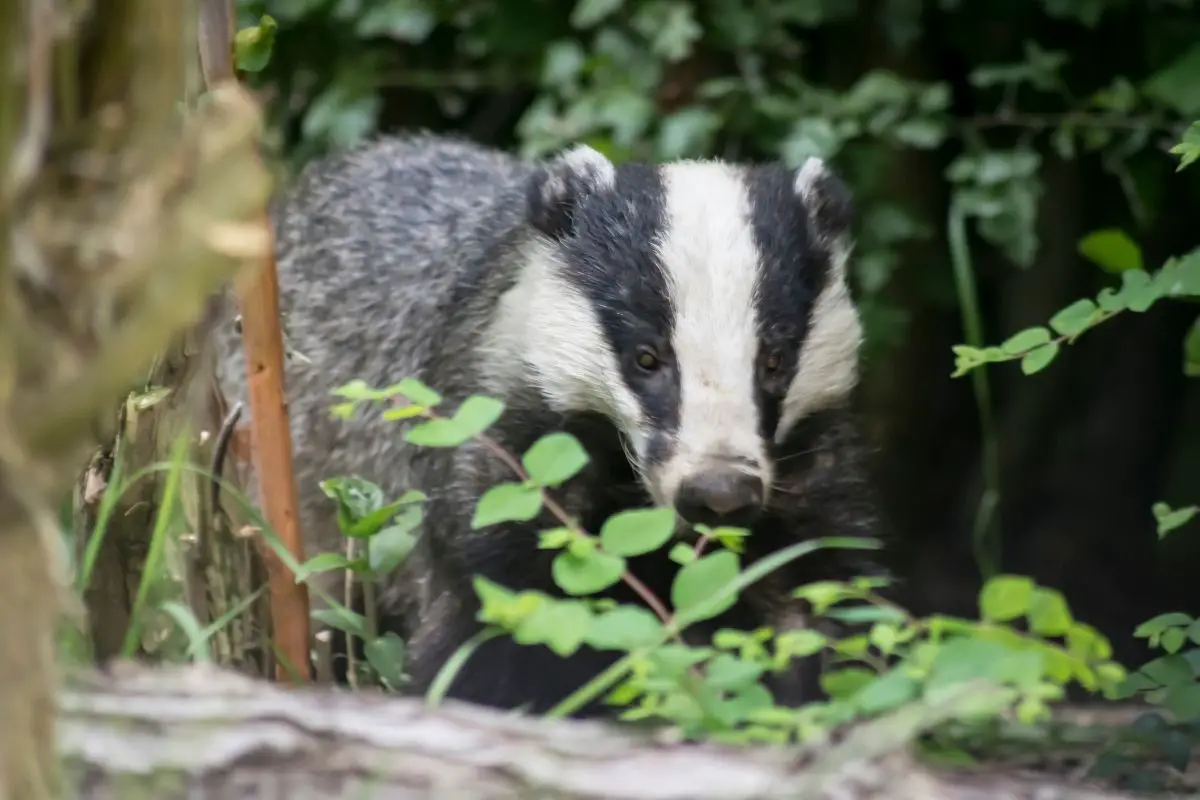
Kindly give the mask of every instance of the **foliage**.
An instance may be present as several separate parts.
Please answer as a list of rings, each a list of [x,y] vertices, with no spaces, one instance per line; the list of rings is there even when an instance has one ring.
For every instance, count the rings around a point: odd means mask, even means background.
[[[1035,326],[1015,333],[998,347],[979,348],[962,345],[955,347],[957,377],[986,364],[1020,359],[1021,371],[1028,376],[1049,366],[1064,343],[1072,343],[1082,334],[1122,312],[1143,313],[1163,298],[1195,299],[1200,296],[1200,247],[1181,257],[1172,257],[1153,275],[1146,273],[1140,247],[1124,232],[1113,228],[1094,232],[1080,241],[1079,251],[1119,281],[1119,287],[1107,286],[1094,299],[1081,299],[1060,310],[1049,320],[1049,327]],[[1105,777],[1129,772],[1134,783],[1152,781],[1158,789],[1157,779],[1138,771],[1120,747],[1133,738],[1156,745],[1176,770],[1186,771],[1200,721],[1200,621],[1180,611],[1158,615],[1139,626],[1133,634],[1166,653],[1152,660],[1128,676],[1112,694],[1117,698],[1140,696],[1147,702],[1169,711],[1172,721],[1157,713],[1147,713],[1134,723],[1124,740],[1111,747],[1097,763],[1094,774]],[[1200,509],[1195,505],[1174,509],[1161,501],[1151,506],[1160,538],[1189,522]],[[1200,319],[1194,321],[1184,343],[1183,371],[1190,377],[1200,376]],[[1192,164],[1198,155],[1196,133],[1199,122],[1193,124],[1172,152],[1180,157],[1179,171]]]
[[[1040,720],[1072,681],[1091,691],[1114,691],[1125,676],[1105,639],[1089,626],[1073,619],[1063,596],[1024,577],[1001,575],[986,583],[979,597],[979,622],[940,615],[919,619],[877,594],[879,580],[822,581],[795,588],[814,618],[858,627],[859,631],[840,639],[822,632],[820,623],[793,631],[720,629],[706,646],[688,644],[682,634],[690,625],[719,616],[759,579],[786,562],[827,547],[870,548],[873,542],[852,537],[800,542],[743,568],[739,555],[746,530],[697,528],[697,542],[690,546],[677,536],[675,512],[669,508],[634,509],[612,515],[595,534],[584,530],[551,496],[587,464],[588,455],[573,436],[559,431],[541,437],[519,458],[505,457],[516,479],[493,486],[478,500],[472,524],[476,529],[508,521],[530,521],[547,511],[557,524],[542,530],[539,547],[556,551],[551,576],[561,595],[513,590],[477,576],[475,584],[486,636],[508,635],[521,645],[544,645],[564,657],[584,646],[621,654],[615,665],[562,701],[549,715],[567,715],[598,697],[621,708],[625,720],[654,719],[677,726],[683,736],[739,743],[803,741],[827,735],[837,726],[915,702],[934,702],[939,694],[969,681],[987,680],[1008,690],[970,707],[967,718],[989,717],[1011,707],[1022,721]],[[405,441],[423,447],[457,447],[474,438],[505,458],[486,430],[504,411],[499,400],[470,396],[448,417],[437,412],[443,397],[412,378],[377,390],[357,381],[338,389],[337,416],[351,416],[361,403],[401,399],[382,413],[389,419],[423,421],[404,430]],[[424,497],[414,492],[386,505],[377,488],[357,480],[336,482],[343,533],[369,539],[385,533],[388,519],[405,507],[409,516]],[[830,700],[793,709],[777,706],[763,678],[784,672],[795,659],[826,655],[834,668],[821,676]],[[658,598],[628,570],[627,559],[653,551],[665,551],[679,567],[668,598]],[[369,625],[344,608],[323,618],[355,636],[373,636]],[[307,563],[307,571],[337,567],[367,572],[367,563],[324,554]],[[622,581],[639,595],[643,603],[619,605],[602,593]],[[470,645],[435,684],[434,702],[470,652]]]
[[[398,123],[386,120],[387,100],[399,94],[411,99],[401,125],[451,127],[505,146],[514,140],[525,155],[541,155],[572,142],[586,141],[618,160],[721,155],[732,158],[780,157],[797,166],[810,154],[832,159],[851,177],[862,213],[855,269],[873,352],[900,338],[908,315],[886,292],[911,247],[928,239],[938,218],[888,187],[888,150],[942,153],[956,206],[978,223],[980,235],[1024,268],[1037,252],[1036,212],[1047,152],[1066,158],[1095,157],[1132,193],[1148,146],[1165,131],[1181,132],[1196,111],[1200,52],[1193,0],[1183,0],[1136,17],[1138,33],[1151,46],[1123,37],[1124,61],[1114,64],[1109,49],[1068,51],[1027,37],[1059,26],[1075,37],[1128,29],[1123,0],[1024,0],[1013,7],[1022,23],[1010,30],[999,23],[1010,12],[956,1],[774,0],[756,4],[678,0],[518,0],[500,5],[473,0],[240,0],[241,21],[250,31],[268,13],[270,31],[245,37],[272,43],[271,62],[262,68],[260,48],[244,59],[254,81],[283,101],[272,104],[273,119],[295,164]],[[938,301],[948,301],[944,256],[905,266]],[[859,57],[849,43],[866,41],[880,64]],[[1187,160],[1199,134],[1190,130],[1180,155]],[[963,82],[945,62],[967,60]],[[1130,202],[1143,211],[1150,199],[1143,191]],[[828,46],[839,52],[836,68],[823,55]],[[940,68],[942,80],[917,77]]]

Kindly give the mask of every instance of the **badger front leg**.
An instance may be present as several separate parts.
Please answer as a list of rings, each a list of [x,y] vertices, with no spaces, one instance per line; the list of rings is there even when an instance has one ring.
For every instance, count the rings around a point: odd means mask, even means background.
[[[843,627],[831,620],[819,618],[812,614],[808,602],[792,597],[792,592],[798,584],[788,576],[777,573],[766,577],[744,596],[762,625],[770,627],[776,637],[799,630],[814,630],[832,641],[844,634]],[[795,708],[810,702],[826,699],[826,695],[821,687],[820,676],[828,662],[828,651],[824,649],[812,655],[793,658],[782,671],[767,674],[763,681],[771,691],[777,705]]]
[[[824,650],[812,655],[794,658],[782,672],[769,674],[765,680],[778,706],[796,708],[810,702],[826,699],[826,694],[821,686],[820,676],[828,664],[828,651]],[[813,617],[803,601],[793,600],[769,616],[767,622],[775,632],[776,636],[798,630],[814,630],[831,640],[837,638],[842,627],[831,622]]]

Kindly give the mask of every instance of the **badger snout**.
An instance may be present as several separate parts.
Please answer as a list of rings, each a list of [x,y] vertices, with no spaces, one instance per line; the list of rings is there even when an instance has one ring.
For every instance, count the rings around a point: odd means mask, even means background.
[[[715,463],[687,477],[680,483],[675,500],[676,512],[690,523],[711,526],[746,527],[756,521],[761,512],[764,498],[764,483],[761,477],[750,473],[734,464],[724,463]]]

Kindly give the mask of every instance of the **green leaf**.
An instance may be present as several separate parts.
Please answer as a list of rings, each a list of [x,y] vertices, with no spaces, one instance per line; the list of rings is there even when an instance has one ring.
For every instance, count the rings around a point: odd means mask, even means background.
[[[377,0],[369,4],[358,19],[356,29],[359,37],[366,38],[381,36],[409,44],[419,44],[425,41],[436,27],[437,19],[431,4],[428,0]]]
[[[1028,614],[1028,620],[1032,631],[1042,636],[1062,636],[1070,629],[1073,620],[1065,600],[1059,591],[1043,587],[1036,587],[1033,593]]]
[[[1176,170],[1178,172],[1188,167],[1200,158],[1200,121],[1192,123],[1190,127],[1186,130],[1182,139],[1179,143],[1170,148],[1169,152],[1180,156],[1180,162]]]
[[[528,449],[522,459],[523,466],[531,479],[540,486],[556,487],[577,474],[589,462],[589,457],[577,439],[569,433],[557,432],[543,436]]]
[[[680,2],[656,2],[639,5],[631,20],[631,27],[650,40],[652,53],[670,62],[678,62],[690,55],[696,42],[703,35],[704,30],[696,19],[692,4]]]
[[[803,627],[793,631],[785,631],[775,637],[775,652],[788,658],[797,657],[804,658],[818,653],[829,640],[821,631],[815,631],[810,628]]]
[[[402,499],[381,507],[360,519],[352,526],[343,532],[347,537],[362,539],[375,537],[395,517],[397,513],[406,503]]]
[[[680,565],[685,565],[696,561],[698,557],[693,547],[681,542],[674,545],[669,552],[669,559]]]
[[[1106,287],[1101,290],[1097,296],[1098,304],[1101,310],[1107,313],[1116,313],[1125,310],[1126,306],[1126,299],[1122,293],[1114,291],[1111,287]]]
[[[302,136],[307,140],[322,141],[337,148],[348,148],[362,141],[376,126],[383,99],[361,75],[349,71],[340,75],[313,99],[304,114],[301,126]]]
[[[330,478],[320,482],[319,486],[326,495],[335,501],[339,528],[343,535],[353,538],[366,538],[378,531],[396,512],[403,505],[411,501],[407,496],[393,503],[385,503],[382,489],[378,485],[361,478],[351,476]],[[425,495],[417,493],[422,501]]]
[[[706,151],[713,135],[720,129],[722,120],[713,112],[703,107],[695,106],[682,109],[667,116],[659,125],[657,148],[658,159],[665,161],[682,158]]]
[[[623,0],[578,0],[570,16],[570,24],[577,29],[584,29],[594,27],[603,20],[620,9],[623,4]]]
[[[213,660],[208,645],[208,640],[211,634],[202,627],[190,608],[182,603],[171,600],[165,600],[159,605],[159,609],[170,617],[186,638],[188,642],[187,653],[190,658],[202,663],[208,663]]]
[[[244,72],[255,73],[262,71],[268,64],[272,53],[278,27],[277,22],[269,15],[262,15],[258,25],[243,28],[235,33],[234,52],[236,68]]]
[[[474,395],[466,399],[459,407],[453,417],[431,420],[406,431],[404,435],[405,441],[418,446],[433,447],[458,447],[482,433],[498,419],[505,405],[497,399],[479,395]]]
[[[898,626],[892,623],[880,621],[874,624],[868,633],[868,642],[886,655],[891,653],[899,641],[900,633]]]
[[[1168,687],[1165,695],[1159,704],[1168,709],[1180,724],[1187,724],[1200,717],[1200,683],[1191,682],[1178,684]]]
[[[621,557],[599,552],[593,552],[585,556],[563,551],[553,559],[552,573],[555,583],[566,593],[577,596],[594,594],[616,584],[620,579],[626,568],[625,560]]]
[[[1018,332],[1005,341],[1001,346],[1002,351],[1009,355],[1018,355],[1048,343],[1053,339],[1051,333],[1046,327],[1036,326]]]
[[[1042,676],[1043,652],[1039,649],[1015,650],[1000,642],[983,639],[959,638],[942,644],[936,651],[927,681],[927,692],[940,690],[954,684],[976,680],[994,680],[1029,687],[1039,683]]]
[[[1157,523],[1158,535],[1160,539],[1170,532],[1188,523],[1200,510],[1200,506],[1187,506],[1176,509],[1172,509],[1167,503],[1158,502],[1152,505],[1152,511]]]
[[[463,441],[473,438],[482,433],[498,419],[504,410],[504,403],[495,398],[479,395],[474,395],[467,398],[459,407],[451,420],[459,429],[465,437]]]
[[[521,621],[513,633],[513,640],[522,645],[544,644],[559,656],[566,657],[575,652],[583,642],[592,622],[592,614],[587,606],[577,601],[553,600],[548,599]]]
[[[829,607],[848,597],[853,596],[853,592],[842,583],[835,581],[818,581],[800,587],[793,591],[793,596],[807,601],[812,605],[815,614],[824,614]]]
[[[889,606],[860,605],[852,607],[831,609],[824,614],[828,618],[852,624],[884,621],[889,622],[903,622],[906,618],[903,611]]]
[[[784,162],[793,167],[799,167],[810,157],[831,158],[836,154],[842,143],[841,137],[828,119],[817,116],[802,117],[795,122],[790,132],[780,145],[780,152]]]
[[[366,620],[362,615],[340,606],[333,606],[329,608],[315,610],[311,612],[311,618],[331,627],[362,639],[366,639]]]
[[[517,521],[526,522],[532,520],[540,513],[543,503],[541,491],[539,487],[523,483],[506,482],[495,485],[486,491],[478,502],[472,520],[472,529],[478,529],[502,522]]]
[[[622,605],[594,617],[585,641],[595,649],[631,651],[644,647],[650,647],[663,638],[663,626],[661,621],[647,609],[631,605]]]
[[[392,407],[384,410],[381,415],[382,419],[389,422],[400,421],[410,419],[424,415],[428,409],[415,405],[403,405]]]
[[[573,39],[564,39],[550,43],[545,52],[541,75],[543,85],[558,87],[568,85],[578,78],[586,62],[587,55],[579,42]]]
[[[452,419],[434,419],[419,425],[415,426],[404,432],[404,440],[417,446],[432,447],[443,447],[452,448],[460,446],[472,437],[465,435]]]
[[[882,676],[875,678],[861,687],[849,699],[859,712],[868,715],[873,715],[895,708],[917,697],[920,690],[920,682],[899,668],[894,668]]]
[[[419,380],[414,378],[406,378],[389,388],[388,392],[401,395],[411,403],[426,409],[435,407],[441,403],[443,399],[439,393],[429,387]]]
[[[1200,114],[1200,81],[1196,80],[1200,72],[1200,45],[1194,45],[1181,56],[1165,68],[1151,76],[1143,85],[1143,94],[1189,118],[1194,118]]]
[[[602,526],[600,533],[601,546],[609,553],[624,556],[634,556],[657,550],[670,539],[674,532],[676,523],[676,514],[672,507],[658,507],[647,509],[635,509],[619,512],[609,517]]]
[[[1184,630],[1179,628],[1173,628],[1163,633],[1161,639],[1161,645],[1164,650],[1169,653],[1177,653],[1186,641],[1186,634]]]
[[[933,149],[939,147],[945,140],[948,133],[947,125],[944,121],[933,118],[911,118],[898,124],[891,132],[894,137],[903,144],[920,149]]]
[[[1144,622],[1135,629],[1134,636],[1138,638],[1144,638],[1157,637],[1167,630],[1176,627],[1186,627],[1192,624],[1193,620],[1192,616],[1179,612],[1171,612],[1156,616]]]
[[[739,570],[739,559],[733,552],[725,550],[707,555],[681,568],[672,584],[671,593],[672,604],[676,610],[688,609],[710,599],[721,588],[736,578]],[[704,615],[693,620],[698,621],[715,617],[732,607],[737,599],[736,595],[731,595],[705,609]]]
[[[1112,228],[1095,231],[1082,238],[1078,245],[1079,252],[1108,272],[1116,274],[1132,270],[1140,270],[1144,268],[1140,247],[1123,230]]]
[[[877,678],[875,673],[868,669],[860,667],[848,667],[835,671],[823,673],[819,679],[822,688],[829,696],[835,699],[848,699]]]
[[[574,533],[570,528],[564,527],[559,527],[541,532],[539,536],[539,549],[562,549],[566,547],[571,543]]]
[[[1060,349],[1060,345],[1056,340],[1047,344],[1042,345],[1030,351],[1022,358],[1020,366],[1024,375],[1032,375],[1046,368],[1053,361]]]
[[[653,664],[657,673],[663,677],[674,679],[680,678],[692,667],[707,658],[711,652],[711,648],[695,647],[677,643],[669,643],[654,649],[649,655],[649,659]]]
[[[982,619],[992,621],[1008,621],[1025,615],[1029,610],[1035,587],[1034,582],[1028,577],[1012,575],[1001,575],[990,578],[981,590],[978,601]]]
[[[403,670],[405,662],[406,650],[404,641],[394,633],[388,632],[366,644],[364,648],[364,654],[367,661],[383,682],[391,689],[399,687],[403,682]]]
[[[414,532],[423,520],[423,509],[418,506],[410,506],[397,515],[392,525],[383,528],[370,538],[368,549],[369,565],[372,572],[376,575],[386,575],[398,568],[415,548],[418,536]]]
[[[1065,336],[1076,336],[1088,329],[1100,311],[1093,300],[1085,298],[1077,301],[1057,312],[1050,320],[1050,326],[1058,333]]]
[[[1184,356],[1183,373],[1189,377],[1200,377],[1200,316],[1192,324],[1186,335],[1184,343]]]
[[[764,670],[763,666],[752,662],[745,661],[729,653],[720,653],[712,658],[705,667],[705,682],[711,687],[718,690],[725,691],[742,689],[756,682]]]
[[[1129,270],[1121,274],[1122,282],[1121,293],[1125,296],[1126,307],[1131,311],[1138,313],[1144,312],[1159,298],[1158,287],[1146,272],[1139,270]]]
[[[303,563],[295,578],[298,583],[307,580],[312,574],[350,568],[352,563],[346,556],[339,553],[321,553]]]
[[[1193,683],[1195,678],[1195,673],[1191,665],[1182,655],[1172,654],[1152,660],[1141,667],[1138,672],[1151,680],[1159,686],[1172,686],[1184,683]]]

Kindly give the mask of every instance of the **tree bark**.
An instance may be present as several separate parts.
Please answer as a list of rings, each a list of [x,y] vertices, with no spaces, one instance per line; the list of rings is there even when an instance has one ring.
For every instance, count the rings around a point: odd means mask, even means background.
[[[243,264],[270,249],[253,219],[266,202],[271,182],[256,153],[262,120],[255,101],[237,87],[225,87],[193,114],[179,115],[185,42],[181,5],[150,0],[63,3],[30,0],[0,5],[0,223],[0,677],[0,800],[39,800],[57,795],[54,699],[58,676],[54,645],[56,623],[67,596],[64,564],[55,560],[62,543],[56,511],[88,457],[110,408],[150,370],[157,354],[202,315],[205,299]]]
[[[937,771],[919,763],[908,753],[907,742],[981,687],[967,688],[944,706],[909,707],[852,730],[832,744],[804,748],[741,748],[672,742],[661,736],[619,730],[598,722],[535,720],[459,703],[432,710],[417,699],[315,688],[289,689],[206,664],[157,669],[120,662],[104,675],[92,673],[74,678],[61,695],[60,739],[74,796],[81,798],[156,797],[338,798],[507,797],[672,799],[811,798],[846,800],[887,797],[927,800],[994,800],[1036,797],[1040,800],[1120,800],[1128,795],[1055,779],[991,769],[956,773]]]

